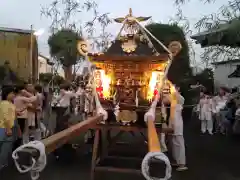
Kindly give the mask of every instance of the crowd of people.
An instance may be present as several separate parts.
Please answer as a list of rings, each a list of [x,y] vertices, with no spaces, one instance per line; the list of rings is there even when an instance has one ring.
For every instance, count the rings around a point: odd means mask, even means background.
[[[238,129],[238,120],[240,109],[240,98],[237,87],[230,90],[228,88],[224,87],[220,87],[218,94],[214,96],[210,92],[205,89],[203,89],[200,93],[200,98],[199,103],[197,108],[198,116],[201,122],[201,133],[206,133],[206,132],[211,135],[215,133],[225,134],[228,135],[233,133],[237,133]]]
[[[38,140],[42,138],[41,126],[41,121],[43,117],[43,110],[44,98],[43,91],[41,86],[37,85],[35,87],[31,84],[23,84],[25,85],[13,86],[6,86],[2,87],[0,107],[0,166],[0,170],[8,164],[9,153],[14,149],[23,144],[27,143],[33,139]]]
[[[2,87],[0,107],[0,169],[4,168],[8,163],[8,158],[12,150],[32,140],[40,140],[46,137],[46,131],[49,131],[44,125],[43,121],[45,114],[45,110],[47,105],[46,100],[50,94],[45,91],[40,85],[25,84],[23,85]],[[201,132],[213,135],[214,133],[229,134],[238,130],[239,125],[238,120],[240,116],[240,100],[237,88],[231,90],[221,87],[217,96],[213,96],[205,89],[201,91],[197,110],[199,118],[201,122]],[[69,126],[68,121],[70,114],[74,112],[85,116],[83,118],[93,113],[94,109],[90,104],[93,104],[94,99],[89,87],[78,86],[79,88],[74,90],[68,85],[65,84],[60,86],[60,89],[58,95],[51,102],[57,116],[56,119],[56,126],[53,133],[61,131]],[[177,166],[177,170],[182,171],[186,170],[185,144],[183,134],[183,125],[182,112],[184,101],[183,97],[177,90],[172,98],[175,99],[176,103],[174,121],[169,125],[173,127],[173,133],[171,137],[172,147],[172,155],[175,161],[173,164]],[[72,99],[78,100],[74,107],[72,106]],[[60,156],[56,150],[54,153],[56,157]],[[162,147],[166,146],[164,141],[161,142]],[[93,133],[89,133],[90,140],[93,136]],[[168,98],[167,102],[167,104],[170,103]],[[84,95],[84,99],[80,97]],[[165,138],[161,137],[161,141]]]
[[[39,85],[25,84],[24,85],[8,86],[3,86],[1,91],[0,112],[0,170],[8,165],[8,159],[11,152],[18,147],[33,140],[40,140],[45,137],[63,130],[70,126],[69,121],[71,114],[82,114],[82,121],[86,116],[91,115],[93,111],[93,107],[88,105],[92,103],[94,98],[90,96],[90,88],[81,86],[81,85],[74,90],[70,84],[64,84],[60,85],[58,92],[54,94],[54,90],[50,89],[50,91],[43,88]],[[56,124],[52,128],[46,127],[46,121],[43,119],[49,119],[49,109],[53,109],[56,114]],[[92,131],[86,135],[86,141],[93,138]],[[54,154],[57,159],[59,156],[59,150],[55,150]],[[84,99],[80,97],[84,95]],[[84,103],[79,101],[85,101]]]

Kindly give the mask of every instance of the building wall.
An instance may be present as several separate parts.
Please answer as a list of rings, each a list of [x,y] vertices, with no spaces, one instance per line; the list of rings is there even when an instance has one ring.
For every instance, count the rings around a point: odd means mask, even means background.
[[[50,66],[47,62],[47,59],[41,56],[38,56],[38,68],[39,66],[38,72],[39,74],[44,73],[52,73],[52,68],[53,68],[51,64]]]
[[[239,63],[232,63],[220,64],[215,66],[214,75],[214,82],[215,88],[217,88],[221,86],[226,86],[230,88],[237,87],[235,86],[240,86],[240,78],[228,78],[229,75],[234,72],[237,67],[237,65],[240,65],[240,61]]]
[[[30,42],[31,38],[30,34],[25,33],[9,32],[5,32],[1,31],[0,34],[0,65],[4,64],[5,61],[8,61],[11,69],[16,73],[18,77],[26,81],[30,80],[36,80],[38,74],[37,70],[38,70],[37,66],[38,66],[37,60],[38,52],[37,46],[37,42],[35,37],[33,38],[32,55],[32,59],[30,59]]]

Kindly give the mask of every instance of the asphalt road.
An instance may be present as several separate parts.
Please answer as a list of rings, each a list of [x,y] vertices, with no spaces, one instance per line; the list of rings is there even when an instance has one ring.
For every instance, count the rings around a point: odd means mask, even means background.
[[[210,135],[200,135],[199,121],[189,121],[185,123],[185,135],[187,162],[189,170],[184,172],[179,172],[173,171],[173,175],[172,180],[240,180],[240,169],[239,165],[240,159],[240,137],[229,137],[218,135],[208,136]],[[69,179],[75,180],[80,179],[85,180],[89,180],[91,157],[86,155],[82,152],[79,151],[74,160],[68,163],[63,163],[56,161],[50,155],[46,169],[41,174],[41,180],[65,180]],[[0,180],[27,180],[29,179],[28,175],[21,175],[16,171],[14,167],[11,166],[0,173]],[[106,180],[104,179],[118,180],[122,179],[129,180],[133,178],[140,180],[142,179],[141,177],[134,175],[114,173],[98,173],[96,176],[96,180]]]

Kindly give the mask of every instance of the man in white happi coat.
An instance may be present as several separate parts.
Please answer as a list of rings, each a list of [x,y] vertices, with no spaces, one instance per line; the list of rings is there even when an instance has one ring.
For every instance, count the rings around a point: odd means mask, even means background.
[[[174,111],[174,115],[172,120],[170,120],[170,125],[173,129],[172,142],[172,152],[173,158],[176,162],[176,164],[172,164],[174,167],[174,165],[177,166],[177,171],[184,171],[188,169],[186,166],[185,146],[184,138],[183,133],[183,122],[182,113],[183,105],[185,100],[183,96],[177,91],[172,95],[172,102],[175,106],[170,108],[174,108],[173,111]],[[174,103],[173,102],[173,101],[177,101]]]

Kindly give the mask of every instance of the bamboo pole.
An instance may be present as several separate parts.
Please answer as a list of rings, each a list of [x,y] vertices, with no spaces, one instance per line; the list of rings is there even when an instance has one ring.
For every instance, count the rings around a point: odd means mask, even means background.
[[[97,123],[102,120],[103,116],[101,114],[100,116],[96,116],[88,118],[88,119],[81,122],[66,129],[47,138],[43,140],[42,141],[45,146],[46,150],[46,153],[50,153],[52,152],[61,146],[65,144],[75,135],[79,133],[83,132],[87,130],[93,125]]]
[[[161,151],[160,142],[158,136],[157,131],[155,127],[154,121],[153,120],[149,120],[147,121],[148,131],[148,146],[149,152],[159,152]]]

